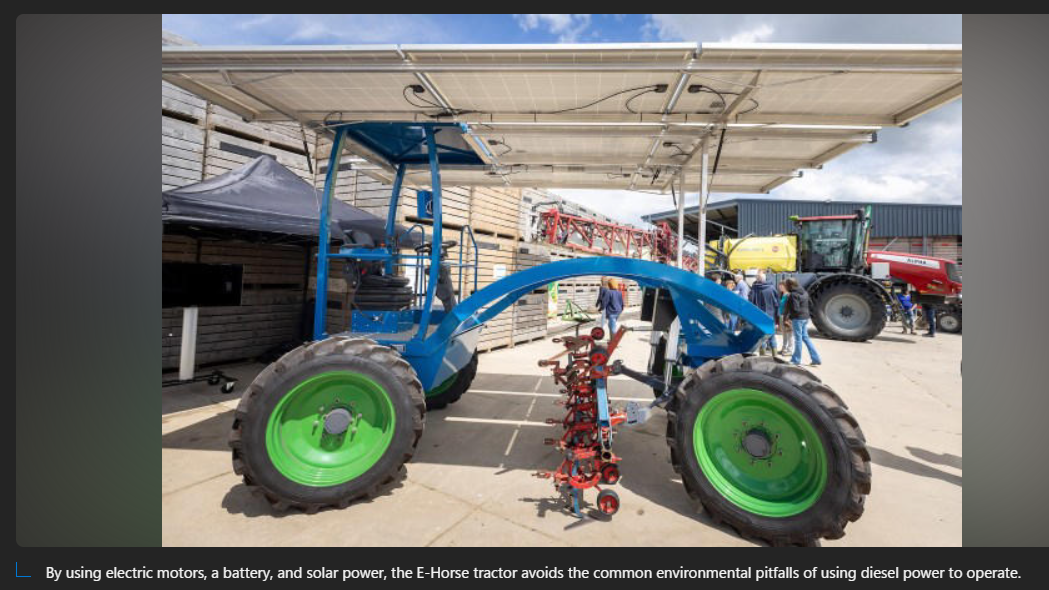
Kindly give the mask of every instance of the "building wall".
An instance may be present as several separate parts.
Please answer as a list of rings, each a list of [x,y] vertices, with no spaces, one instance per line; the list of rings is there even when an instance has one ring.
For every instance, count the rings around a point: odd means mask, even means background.
[[[962,207],[958,205],[924,205],[881,203],[872,205],[872,237],[923,236],[957,236],[962,234]],[[852,214],[857,208],[863,207],[864,203],[804,201],[788,201],[739,199],[738,204],[738,235],[767,235],[792,232],[793,225],[789,218],[791,215],[808,216]]]

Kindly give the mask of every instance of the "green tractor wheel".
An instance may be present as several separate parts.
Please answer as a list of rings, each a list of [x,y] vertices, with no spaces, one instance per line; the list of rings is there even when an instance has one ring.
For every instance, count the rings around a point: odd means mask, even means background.
[[[472,358],[466,366],[430,390],[426,392],[426,405],[428,410],[441,409],[452,403],[457,402],[469,388],[476,375],[478,364],[478,353],[474,352]]]
[[[409,364],[393,350],[364,338],[330,338],[294,349],[261,372],[246,390],[236,412],[230,439],[235,473],[243,476],[246,485],[260,489],[276,510],[294,507],[313,512],[325,507],[343,507],[356,499],[375,494],[382,485],[393,480],[413,454],[423,430],[425,406],[422,387]]]
[[[807,370],[767,357],[734,355],[706,363],[688,376],[678,389],[669,413],[667,437],[673,465],[681,475],[687,491],[715,521],[729,525],[745,537],[776,545],[813,545],[822,538],[835,539],[843,536],[845,524],[862,516],[865,496],[870,492],[870,458],[862,431],[839,397]]]

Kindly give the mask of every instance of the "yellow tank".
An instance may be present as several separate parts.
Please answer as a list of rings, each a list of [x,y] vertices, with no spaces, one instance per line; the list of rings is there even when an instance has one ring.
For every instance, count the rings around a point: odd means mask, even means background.
[[[791,235],[761,237],[757,236],[739,239],[726,239],[721,247],[726,253],[731,252],[728,265],[728,270],[745,270],[750,269],[769,270],[773,272],[794,272],[796,268],[796,237]],[[707,256],[708,264],[714,264],[713,254],[708,251]],[[718,241],[711,241],[710,245],[715,248],[719,247]]]

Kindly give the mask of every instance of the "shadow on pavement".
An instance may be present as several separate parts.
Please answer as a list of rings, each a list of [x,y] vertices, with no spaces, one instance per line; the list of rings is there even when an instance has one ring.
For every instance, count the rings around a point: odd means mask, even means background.
[[[907,446],[906,449],[914,456],[920,459],[928,462],[947,466],[962,470],[962,457],[947,453],[934,453],[925,449]]]
[[[883,467],[894,469],[919,476],[937,479],[962,487],[963,481],[962,477],[935,468],[914,460],[894,454],[884,450],[873,447],[869,447],[872,462]]]

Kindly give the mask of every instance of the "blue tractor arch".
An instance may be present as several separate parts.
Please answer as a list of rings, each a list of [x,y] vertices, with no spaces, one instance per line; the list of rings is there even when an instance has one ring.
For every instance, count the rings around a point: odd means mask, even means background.
[[[320,214],[320,244],[328,244],[329,205],[339,168],[343,146],[346,140],[386,161],[395,172],[386,224],[387,243],[372,247],[345,247],[334,254],[324,247],[319,248],[314,336],[316,341],[326,337],[326,298],[330,258],[381,263],[388,274],[409,263],[428,265],[424,292],[419,294],[421,305],[409,311],[379,312],[365,330],[353,325],[347,334],[362,334],[398,351],[412,366],[427,391],[466,365],[473,352],[472,345],[456,352],[454,345],[463,335],[476,330],[527,293],[562,279],[592,275],[613,276],[632,280],[647,288],[666,289],[671,294],[681,325],[685,364],[695,367],[712,358],[750,351],[775,330],[772,319],[743,299],[703,277],[661,263],[620,257],[591,257],[549,263],[509,275],[472,294],[448,310],[433,306],[440,279],[441,248],[432,247],[424,254],[404,255],[397,246],[396,213],[406,171],[414,167],[429,167],[431,191],[427,191],[428,210],[432,215],[431,245],[443,243],[440,165],[481,166],[485,164],[464,140],[470,130],[456,123],[399,123],[364,122],[329,124],[335,135],[327,169]],[[729,331],[707,306],[733,314],[745,320],[745,327],[739,334]],[[474,237],[468,227],[459,236]],[[392,326],[386,331],[377,326]]]

